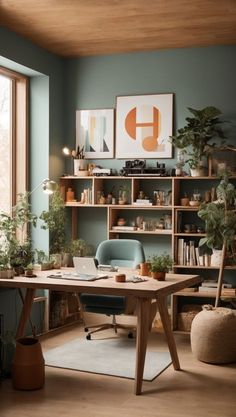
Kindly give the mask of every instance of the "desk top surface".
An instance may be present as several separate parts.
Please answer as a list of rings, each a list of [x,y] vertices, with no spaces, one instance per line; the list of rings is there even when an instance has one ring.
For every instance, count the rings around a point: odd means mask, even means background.
[[[125,296],[130,295],[137,297],[155,298],[159,296],[166,296],[198,283],[200,279],[199,275],[176,274],[166,274],[166,281],[158,281],[150,277],[143,277],[146,281],[136,283],[128,282],[124,282],[120,283],[115,281],[115,277],[116,273],[108,273],[109,277],[106,279],[101,279],[94,281],[80,281],[58,278],[50,278],[47,276],[52,274],[52,271],[37,271],[36,273],[37,277],[32,278],[23,276],[14,277],[13,279],[0,279],[0,287],[15,288],[24,288],[45,289],[58,291],[75,292],[84,292],[100,294],[119,295]],[[120,269],[119,272],[126,273],[126,277],[137,275],[137,271],[135,271],[124,269]],[[73,267],[60,270],[63,271],[73,271]],[[59,270],[53,270],[53,274],[61,271]]]

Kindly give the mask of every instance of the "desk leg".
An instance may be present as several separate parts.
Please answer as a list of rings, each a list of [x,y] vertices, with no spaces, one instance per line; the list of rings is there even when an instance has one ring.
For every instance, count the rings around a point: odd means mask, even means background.
[[[157,303],[159,312],[164,330],[166,336],[169,349],[172,360],[173,366],[175,370],[181,370],[179,361],[175,342],[173,334],[171,328],[171,324],[168,312],[167,305],[167,300],[164,298],[157,298]]]
[[[149,326],[150,306],[151,304],[150,299],[142,298],[144,299],[138,298],[137,301],[137,325],[136,348],[136,364],[135,381],[135,385],[134,389],[136,396],[141,394],[143,374],[145,361],[146,352],[148,335],[149,331]]]
[[[36,290],[35,289],[27,288],[23,306],[21,315],[18,327],[16,334],[16,338],[23,337],[26,324],[30,316],[31,308],[35,294]]]

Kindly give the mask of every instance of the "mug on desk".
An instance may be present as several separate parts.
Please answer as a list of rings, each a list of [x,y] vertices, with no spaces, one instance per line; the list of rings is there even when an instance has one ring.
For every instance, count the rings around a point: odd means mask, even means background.
[[[140,263],[140,275],[143,276],[148,276],[150,271],[150,264],[147,262],[143,262],[145,263]]]

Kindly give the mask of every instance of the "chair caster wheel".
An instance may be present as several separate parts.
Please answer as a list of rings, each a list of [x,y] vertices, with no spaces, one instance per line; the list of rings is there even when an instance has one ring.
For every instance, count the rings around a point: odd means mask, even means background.
[[[84,327],[84,331],[87,332],[90,330],[86,327],[85,329]]]
[[[133,337],[133,333],[131,332],[128,333],[128,338],[132,339]]]
[[[91,335],[89,333],[86,337],[87,340],[91,340]]]

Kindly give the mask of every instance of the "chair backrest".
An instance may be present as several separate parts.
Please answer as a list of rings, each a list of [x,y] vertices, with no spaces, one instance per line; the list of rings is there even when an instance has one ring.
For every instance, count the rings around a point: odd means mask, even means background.
[[[145,262],[145,256],[142,244],[138,240],[126,239],[110,239],[112,240],[107,240],[100,243],[97,249],[95,257],[98,261],[99,264],[109,265],[116,266],[132,268],[136,268],[140,263]]]

